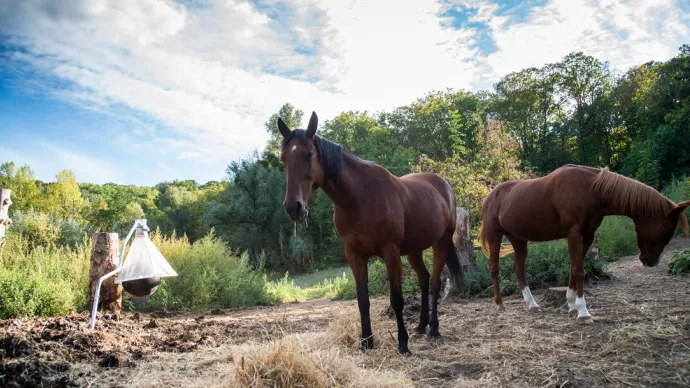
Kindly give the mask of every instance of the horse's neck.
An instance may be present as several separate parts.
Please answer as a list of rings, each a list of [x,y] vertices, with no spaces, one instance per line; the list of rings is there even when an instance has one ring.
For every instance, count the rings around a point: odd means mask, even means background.
[[[344,152],[342,168],[339,178],[336,180],[329,180],[322,185],[322,189],[331,200],[336,207],[345,210],[356,210],[357,206],[361,203],[360,199],[362,195],[362,184],[366,179],[360,167],[363,162],[350,154]]]

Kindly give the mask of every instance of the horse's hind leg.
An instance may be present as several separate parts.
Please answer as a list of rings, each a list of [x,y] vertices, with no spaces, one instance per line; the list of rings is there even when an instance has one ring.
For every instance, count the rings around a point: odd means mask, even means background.
[[[534,299],[532,295],[526,280],[526,271],[525,266],[527,254],[528,254],[527,241],[508,237],[509,238],[514,250],[514,268],[517,279],[525,301],[530,311],[539,312],[540,308]]]
[[[433,272],[431,282],[431,312],[429,337],[434,338],[440,338],[438,314],[438,300],[440,295],[441,277],[441,273],[446,262],[449,247],[452,243],[452,233],[449,233],[433,246],[434,259],[433,264]]]
[[[407,259],[410,265],[415,271],[417,275],[418,281],[421,291],[421,301],[420,322],[414,331],[418,334],[424,334],[429,323],[429,283],[430,275],[423,261],[423,255],[421,251],[419,252],[415,252],[407,255]]]
[[[398,330],[398,350],[401,355],[406,356],[411,354],[408,348],[408,342],[409,336],[404,325],[403,314],[404,301],[402,291],[402,269],[399,248],[396,246],[390,246],[385,249],[383,256],[385,262],[390,283],[390,302],[395,312]]]

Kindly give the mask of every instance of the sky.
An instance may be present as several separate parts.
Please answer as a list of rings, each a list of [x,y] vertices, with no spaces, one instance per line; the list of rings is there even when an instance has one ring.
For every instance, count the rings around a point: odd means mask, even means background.
[[[684,0],[256,0],[0,0],[0,160],[31,165],[37,179],[53,181],[58,170],[71,169],[81,182],[147,185],[178,179],[194,179],[200,183],[224,179],[227,164],[263,148],[268,136],[262,124],[287,101],[308,114],[315,110],[321,123],[344,111],[357,110],[373,113],[407,104],[433,90],[458,89],[485,90],[510,72],[558,61],[572,51],[582,51],[608,63],[617,72],[651,60],[664,61],[677,54],[679,45],[690,42],[690,1]]]

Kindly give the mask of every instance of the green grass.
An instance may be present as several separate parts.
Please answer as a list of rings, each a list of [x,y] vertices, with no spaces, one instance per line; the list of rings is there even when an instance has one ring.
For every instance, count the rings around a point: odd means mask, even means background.
[[[347,275],[352,273],[348,266],[344,266],[342,267],[337,267],[318,270],[312,273],[295,276],[293,279],[296,286],[304,288],[307,288],[319,285],[319,284],[324,282],[325,280],[343,276],[343,274]]]

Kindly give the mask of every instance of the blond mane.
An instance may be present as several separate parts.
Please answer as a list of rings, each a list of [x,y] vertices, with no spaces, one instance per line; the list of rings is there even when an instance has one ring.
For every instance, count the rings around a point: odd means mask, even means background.
[[[611,171],[607,167],[600,170],[592,183],[592,189],[603,200],[616,211],[622,214],[632,217],[642,217],[659,219],[667,216],[672,209],[676,206],[674,202],[665,197],[652,187],[633,179],[621,175]]]

